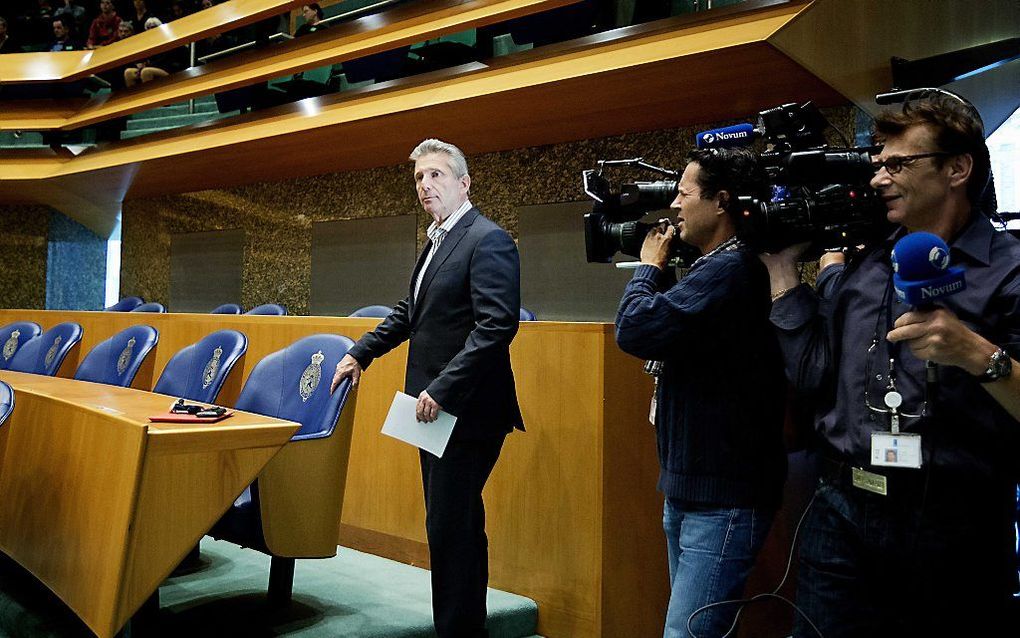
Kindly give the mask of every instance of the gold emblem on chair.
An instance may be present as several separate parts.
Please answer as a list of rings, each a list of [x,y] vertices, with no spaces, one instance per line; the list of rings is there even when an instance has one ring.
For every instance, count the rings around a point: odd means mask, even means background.
[[[57,336],[53,343],[47,352],[44,361],[45,366],[50,366],[54,361],[59,347],[63,340],[61,336]]]
[[[18,341],[21,334],[19,330],[15,330],[11,333],[10,337],[3,347],[2,353],[5,361],[10,359],[14,355],[18,348]]]
[[[222,352],[222,347],[217,346],[214,350],[212,357],[205,366],[203,373],[203,383],[202,388],[205,389],[210,385],[211,385],[219,369]]]
[[[299,392],[303,402],[307,401],[315,391],[319,385],[321,380],[321,364],[325,358],[321,350],[311,356],[311,363],[306,367],[301,376],[299,383]]]
[[[128,341],[126,346],[119,356],[117,363],[117,371],[118,375],[123,375],[127,367],[133,352],[133,348],[137,340],[133,337],[128,340]]]

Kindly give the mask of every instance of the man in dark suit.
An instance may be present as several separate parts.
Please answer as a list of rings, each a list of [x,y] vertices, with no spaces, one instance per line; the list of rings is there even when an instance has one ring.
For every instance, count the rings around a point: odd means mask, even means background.
[[[434,221],[428,229],[429,240],[418,259],[409,285],[409,294],[375,330],[363,336],[337,366],[332,389],[347,377],[356,385],[362,372],[371,362],[405,341],[410,340],[404,391],[418,398],[416,416],[424,428],[443,410],[458,417],[450,442],[441,458],[420,450],[420,458],[426,509],[426,524],[431,560],[434,621],[439,638],[485,637],[485,599],[488,573],[482,490],[495,464],[506,435],[515,427],[524,430],[510,363],[509,346],[518,329],[520,303],[518,250],[507,232],[481,214],[468,200],[470,180],[464,155],[456,146],[430,138],[417,146],[411,155],[418,198]]]

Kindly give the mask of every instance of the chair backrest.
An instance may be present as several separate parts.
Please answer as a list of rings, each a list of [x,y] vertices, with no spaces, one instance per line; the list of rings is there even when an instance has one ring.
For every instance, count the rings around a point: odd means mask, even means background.
[[[372,317],[385,318],[394,310],[390,307],[381,305],[369,305],[358,309],[351,313],[348,317]]]
[[[519,321],[536,321],[536,315],[528,309],[521,307],[519,313]]]
[[[329,391],[334,370],[341,359],[353,345],[353,341],[344,336],[331,334],[318,334],[302,338],[284,349],[270,354],[257,363],[250,374],[235,404],[237,409],[298,422],[302,425],[291,441],[327,437],[332,434],[350,389],[349,382],[345,382],[331,395]]]
[[[5,370],[19,349],[28,341],[38,336],[41,332],[40,326],[34,322],[15,322],[0,328],[0,370]]]
[[[217,526],[223,530],[223,537],[277,556],[298,557],[323,557],[335,555],[339,521],[341,516],[357,395],[347,380],[331,395],[329,391],[334,367],[354,343],[344,336],[321,334],[303,338],[285,349],[271,354],[258,363],[252,371],[236,403],[236,408],[300,422],[302,426],[287,445],[267,464],[247,494],[249,501],[245,506],[244,495]]]
[[[131,312],[165,313],[166,309],[164,305],[158,302],[147,302],[132,309]]]
[[[234,330],[221,330],[210,334],[199,341],[180,350],[167,363],[153,389],[154,392],[204,403],[214,403],[226,379],[234,365],[246,351],[247,339],[244,334]]]
[[[233,314],[238,315],[243,312],[242,308],[239,304],[233,303],[226,303],[217,307],[210,312],[210,314]]]
[[[124,387],[129,387],[148,354],[158,341],[158,332],[152,327],[145,325],[137,325],[128,328],[99,343],[87,354],[74,375],[75,379]]]
[[[257,306],[243,314],[250,315],[286,315],[287,311],[285,307],[279,304],[268,303]]]
[[[9,385],[4,382],[0,381],[0,426],[2,426],[14,408],[15,399],[13,390]]]
[[[122,299],[116,303],[105,308],[106,311],[114,311],[125,312],[130,311],[146,302],[142,298],[135,296],[130,296]]]
[[[83,332],[79,324],[72,322],[65,322],[52,327],[22,346],[9,363],[8,370],[53,376],[57,373],[67,354],[80,342]]]

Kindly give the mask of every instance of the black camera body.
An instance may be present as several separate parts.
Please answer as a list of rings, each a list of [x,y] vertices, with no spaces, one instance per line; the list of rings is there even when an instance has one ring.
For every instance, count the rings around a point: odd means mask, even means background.
[[[763,139],[768,149],[758,155],[773,191],[769,201],[734,193],[742,206],[737,225],[737,235],[755,250],[774,252],[796,243],[810,242],[814,245],[802,257],[812,260],[823,250],[853,247],[887,235],[893,227],[886,219],[886,207],[869,183],[876,172],[871,162],[877,147],[829,147],[823,133],[832,126],[810,102],[801,105],[786,104],[760,112],[756,128],[746,124],[697,135],[699,147],[733,147],[733,131],[740,129],[740,144],[749,144],[756,138]],[[585,215],[586,256],[589,262],[610,262],[616,252],[638,257],[643,239],[652,225],[637,222],[646,212],[666,208],[676,195],[678,172],[653,166],[640,159],[599,162],[599,169],[583,171],[585,191],[595,202],[592,212]],[[616,193],[602,174],[607,165],[651,170],[666,178],[659,181],[623,183]],[[697,249],[675,239],[673,256],[681,266],[698,256]]]
[[[584,223],[587,261],[591,263],[611,263],[614,255],[619,252],[639,259],[641,247],[649,230],[657,224],[643,223],[638,221],[650,211],[667,209],[677,195],[679,172],[645,163],[642,158],[622,160],[599,160],[597,169],[583,171],[584,192],[595,201],[592,212],[584,215]],[[657,174],[666,179],[651,181],[636,181],[621,184],[619,191],[614,192],[604,172],[607,167],[640,168]],[[697,249],[676,238],[672,244],[670,260],[681,265],[688,263],[699,254]]]
[[[756,131],[769,148],[759,156],[773,191],[770,201],[763,201],[750,197],[737,197],[745,207],[738,224],[738,235],[759,251],[775,252],[793,244],[811,242],[813,247],[801,256],[805,259],[814,259],[823,250],[855,247],[888,235],[893,227],[886,219],[886,206],[869,183],[876,173],[871,160],[881,147],[829,147],[823,132],[832,126],[810,101],[803,105],[786,104],[760,112]]]

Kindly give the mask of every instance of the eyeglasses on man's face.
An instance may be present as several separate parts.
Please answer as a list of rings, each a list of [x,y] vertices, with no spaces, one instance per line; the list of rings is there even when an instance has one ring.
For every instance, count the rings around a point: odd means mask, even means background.
[[[932,152],[919,154],[898,156],[892,156],[880,161],[874,159],[871,163],[876,173],[884,167],[889,175],[894,175],[902,171],[905,166],[909,166],[921,159],[941,157],[948,157],[952,154],[945,152]]]

